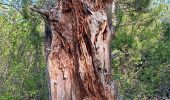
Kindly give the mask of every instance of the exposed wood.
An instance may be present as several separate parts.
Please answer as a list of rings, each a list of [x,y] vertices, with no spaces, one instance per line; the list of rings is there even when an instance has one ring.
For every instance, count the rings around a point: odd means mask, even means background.
[[[51,96],[51,100],[115,100],[116,98],[115,88],[115,84],[112,80],[111,68],[110,61],[110,50],[109,46],[113,32],[112,31],[110,19],[112,19],[108,16],[108,12],[111,13],[111,11],[108,11],[108,7],[112,7],[112,0],[108,0],[104,1],[100,0],[58,0],[55,8],[53,8],[46,12],[46,10],[34,9],[33,10],[38,12],[49,17],[50,21],[50,24],[52,32],[53,37],[52,35],[51,51],[48,58],[48,68],[50,80]]]

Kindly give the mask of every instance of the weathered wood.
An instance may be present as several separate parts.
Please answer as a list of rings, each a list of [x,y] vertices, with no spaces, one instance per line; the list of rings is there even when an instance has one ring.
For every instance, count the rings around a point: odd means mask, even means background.
[[[110,20],[112,19],[108,16],[112,9],[107,7],[112,7],[112,0],[108,0],[104,1],[100,0],[58,0],[55,8],[52,9],[51,8],[47,15],[45,11],[45,15],[49,17],[50,21],[50,24],[52,32],[53,37],[52,35],[51,51],[48,58],[48,67],[50,83],[51,97],[52,100],[116,100],[115,89],[115,83],[111,80],[112,74],[111,75],[110,54],[110,49],[109,47],[113,31]],[[38,12],[40,11],[33,9]]]

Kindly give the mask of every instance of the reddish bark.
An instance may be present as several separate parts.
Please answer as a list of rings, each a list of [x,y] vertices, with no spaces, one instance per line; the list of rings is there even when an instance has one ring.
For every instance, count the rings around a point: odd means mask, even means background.
[[[107,6],[112,4],[111,1],[113,0],[108,0],[104,1],[100,0],[58,0],[55,8],[51,9],[49,14],[45,13],[50,19],[50,24],[53,36],[51,46],[51,51],[48,58],[48,66],[50,86],[51,96],[51,100],[115,100],[114,82],[111,80],[112,74],[111,75],[110,54],[110,49],[109,47],[112,33],[107,16]]]

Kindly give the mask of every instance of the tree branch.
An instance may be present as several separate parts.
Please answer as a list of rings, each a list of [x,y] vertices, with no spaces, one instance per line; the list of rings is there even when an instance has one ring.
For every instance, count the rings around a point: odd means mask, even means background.
[[[33,6],[30,6],[30,8],[31,10],[43,15],[48,16],[49,16],[49,10],[45,9],[41,9],[37,8],[34,4]]]

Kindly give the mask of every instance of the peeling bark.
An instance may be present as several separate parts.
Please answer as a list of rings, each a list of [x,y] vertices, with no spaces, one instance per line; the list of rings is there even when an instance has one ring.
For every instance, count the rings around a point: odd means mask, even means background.
[[[112,0],[58,0],[55,8],[50,9],[47,14],[46,9],[44,14],[50,19],[50,23],[52,34],[51,51],[48,58],[48,67],[50,83],[51,99],[54,100],[116,100],[115,87],[115,83],[111,80],[112,74],[111,75],[110,54],[110,49],[109,47],[113,31],[110,20],[112,19],[108,16],[112,9],[108,9],[108,7],[112,7]]]

